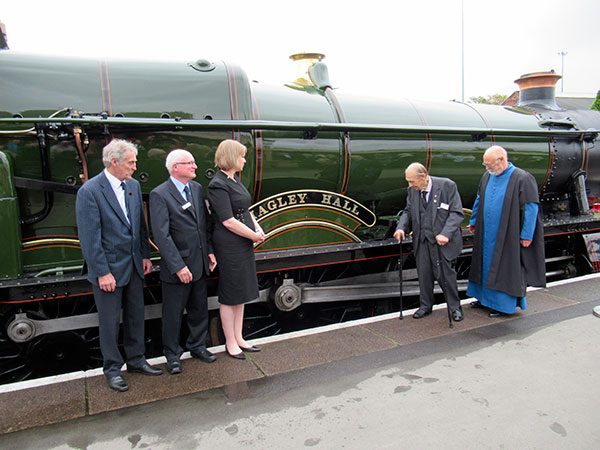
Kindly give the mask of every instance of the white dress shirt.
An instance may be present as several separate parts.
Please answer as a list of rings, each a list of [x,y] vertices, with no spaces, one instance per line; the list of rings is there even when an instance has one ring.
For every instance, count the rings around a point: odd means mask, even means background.
[[[125,203],[125,192],[121,185],[121,180],[120,180],[114,176],[105,168],[104,173],[108,180],[113,190],[126,219],[129,221],[126,204]]]

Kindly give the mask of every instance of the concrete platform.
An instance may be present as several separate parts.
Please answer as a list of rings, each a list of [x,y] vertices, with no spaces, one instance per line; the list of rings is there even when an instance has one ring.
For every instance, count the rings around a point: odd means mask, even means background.
[[[254,341],[264,349],[241,362],[219,352],[216,363],[206,364],[194,359],[184,359],[182,375],[153,377],[125,373],[131,389],[123,394],[110,390],[99,370],[0,387],[0,448],[283,448],[440,448],[598,448],[600,433],[596,420],[600,396],[598,377],[600,370],[600,319],[591,313],[600,301],[600,277],[590,276],[528,292],[528,309],[513,316],[490,318],[485,310],[463,306],[466,318],[449,329],[446,308],[441,304],[430,317],[414,321],[408,312],[401,322],[395,314]]]

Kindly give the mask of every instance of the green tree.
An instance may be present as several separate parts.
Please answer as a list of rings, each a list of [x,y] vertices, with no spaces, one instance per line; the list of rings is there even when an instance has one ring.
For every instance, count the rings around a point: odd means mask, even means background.
[[[502,104],[508,97],[507,95],[497,94],[492,94],[494,95],[489,95],[486,97],[480,96],[470,97],[470,100],[475,103],[490,104]]]
[[[600,111],[600,89],[597,94],[596,98],[593,104],[591,105],[590,109]]]

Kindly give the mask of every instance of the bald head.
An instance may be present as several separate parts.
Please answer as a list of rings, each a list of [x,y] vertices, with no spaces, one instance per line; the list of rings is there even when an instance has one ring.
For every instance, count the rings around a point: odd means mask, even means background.
[[[493,145],[486,150],[483,157],[483,164],[488,172],[492,175],[500,175],[508,166],[508,156],[506,150],[502,147],[497,145]]]
[[[405,171],[405,178],[409,186],[418,191],[426,189],[429,181],[429,177],[426,168],[420,163],[416,162],[410,164]]]
[[[508,160],[507,154],[506,150],[502,147],[498,145],[494,145],[490,147],[485,151],[484,156],[487,155],[491,155],[493,158],[504,157],[505,160]]]

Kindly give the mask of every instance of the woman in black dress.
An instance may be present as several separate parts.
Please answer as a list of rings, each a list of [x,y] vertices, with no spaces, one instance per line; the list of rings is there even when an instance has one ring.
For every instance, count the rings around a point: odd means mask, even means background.
[[[226,350],[229,355],[237,359],[245,359],[244,352],[256,352],[260,349],[247,343],[242,335],[244,304],[259,297],[253,243],[265,241],[265,234],[248,209],[251,204],[251,195],[241,183],[237,172],[241,172],[245,163],[246,147],[235,140],[225,140],[219,144],[215,156],[215,165],[219,169],[208,187],[208,197],[215,224],[213,236],[213,245],[219,268],[218,296],[220,305],[220,315],[226,342]]]

